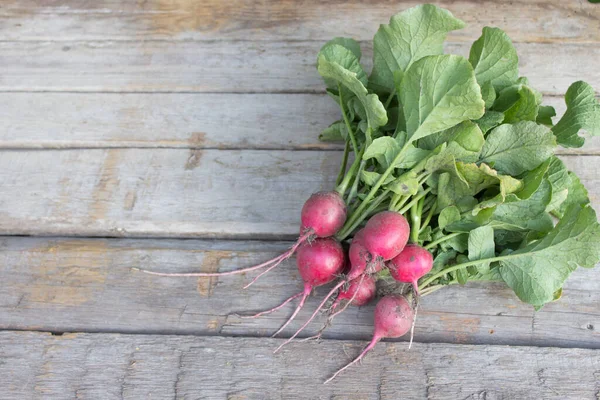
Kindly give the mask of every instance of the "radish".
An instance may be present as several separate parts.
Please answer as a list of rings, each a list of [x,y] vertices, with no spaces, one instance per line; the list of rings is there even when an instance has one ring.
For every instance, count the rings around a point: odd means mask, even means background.
[[[429,272],[433,266],[433,256],[427,249],[415,244],[410,244],[405,247],[403,251],[387,263],[391,275],[395,280],[404,283],[410,283],[412,284],[416,294],[418,295],[418,280]]]
[[[342,301],[346,301],[347,304],[357,306],[359,307],[367,304],[375,297],[376,291],[376,281],[372,276],[366,275],[351,281],[346,289],[342,288],[331,308],[333,312]]]
[[[388,295],[380,299],[376,306],[374,314],[374,331],[372,340],[359,356],[338,371],[324,383],[328,383],[346,369],[360,361],[382,338],[398,338],[404,335],[410,330],[413,317],[413,309],[405,297],[397,295]]]
[[[292,315],[280,329],[272,335],[275,336],[281,332],[296,316],[303,306],[306,299],[311,292],[313,288],[326,284],[332,281],[342,272],[345,265],[345,259],[343,249],[340,243],[336,240],[332,238],[319,238],[311,242],[304,242],[299,247],[296,256],[297,267],[304,282],[304,289],[299,293],[289,298],[282,304],[272,309],[257,314],[250,317],[255,317],[275,311],[290,301],[297,297],[301,297],[299,304]]]
[[[376,260],[366,247],[364,238],[366,230],[362,229],[356,233],[351,242],[349,250],[349,258],[351,267],[347,277],[348,280],[354,280],[361,276],[363,273],[372,274],[380,271],[384,267],[384,263],[380,260]]]
[[[406,218],[399,213],[391,211],[383,211],[370,218],[363,230],[363,237],[364,245],[368,252],[378,261],[386,261],[392,259],[402,251],[408,241],[410,232],[410,228]]]
[[[134,268],[133,269],[152,275],[176,277],[208,277],[225,276],[245,273],[266,267],[269,267],[243,288],[247,288],[263,275],[276,267],[295,253],[302,244],[315,238],[324,238],[334,235],[343,225],[346,219],[346,206],[342,198],[338,192],[333,191],[331,192],[319,192],[312,194],[304,204],[301,213],[301,225],[300,236],[296,242],[289,250],[274,258],[258,265],[232,271],[209,273],[200,272],[188,273],[163,273]]]

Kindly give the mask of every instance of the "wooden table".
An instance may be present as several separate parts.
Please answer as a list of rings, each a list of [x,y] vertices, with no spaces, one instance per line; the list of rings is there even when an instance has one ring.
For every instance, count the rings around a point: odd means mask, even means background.
[[[157,278],[134,272],[131,267],[171,271],[235,269],[263,260],[286,248],[297,233],[300,204],[311,192],[331,187],[341,158],[340,146],[317,142],[318,132],[339,116],[336,106],[325,94],[314,64],[318,48],[332,36],[347,35],[362,40],[369,65],[370,41],[379,23],[416,2],[377,0],[369,2],[267,0],[7,1],[0,3],[0,240],[0,399],[117,399],[122,398],[255,399],[600,399],[600,269],[577,271],[565,287],[563,299],[536,313],[501,285],[477,284],[448,288],[423,300],[415,333],[416,343],[409,352],[404,341],[383,343],[361,364],[325,387],[321,381],[356,354],[372,332],[372,306],[347,311],[324,336],[328,340],[293,344],[280,354],[271,354],[281,340],[268,337],[285,319],[291,309],[257,320],[241,320],[235,312],[262,309],[276,304],[302,286],[291,261],[245,290],[240,289],[247,277],[200,279]],[[583,1],[444,1],[440,3],[470,25],[449,37],[448,49],[465,55],[484,25],[501,26],[512,37],[521,56],[521,70],[561,113],[565,110],[563,95],[571,82],[582,78],[600,90],[600,6]],[[563,151],[561,158],[582,177],[596,209],[600,204],[600,140],[591,140],[584,149]],[[298,318],[305,319],[319,300],[314,296]],[[313,334],[321,325],[314,322],[305,334]]]

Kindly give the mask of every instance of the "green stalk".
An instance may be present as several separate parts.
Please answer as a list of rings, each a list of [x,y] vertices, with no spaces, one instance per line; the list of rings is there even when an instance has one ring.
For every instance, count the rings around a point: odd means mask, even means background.
[[[347,170],[346,175],[341,183],[336,187],[336,191],[344,198],[349,185],[350,185],[351,180],[354,175],[355,171],[358,167],[359,163],[355,160],[348,171]]]
[[[403,214],[407,211],[414,205],[418,202],[432,190],[432,188],[428,188],[425,190],[415,197],[414,197],[412,201],[402,208],[396,211],[400,213],[401,214]]]
[[[388,97],[385,103],[385,107],[386,109],[390,106],[389,105],[394,97],[395,96],[395,92],[393,90]]]
[[[385,191],[372,202],[370,206],[365,212],[360,215],[357,215],[356,212],[348,219],[352,221],[348,227],[345,226],[348,225],[348,221],[343,229],[335,236],[340,241],[344,239],[357,228],[364,219],[378,206],[384,201],[390,191],[389,189]]]
[[[396,165],[401,158],[401,157],[408,147],[409,141],[398,154],[394,159],[386,171],[382,175],[376,183],[371,189],[367,196],[361,203],[361,204],[355,212],[356,215],[360,215],[365,209],[369,204],[379,189],[386,180],[387,178],[394,169],[394,165]],[[353,221],[347,221],[345,225],[342,229],[347,230],[344,228],[355,222]]]
[[[421,225],[421,214],[423,203],[423,196],[419,201],[414,204],[410,209],[411,219],[411,224],[410,241],[413,243],[418,243],[418,238]]]
[[[399,194],[395,193],[392,197],[390,201],[388,209],[389,211],[393,211],[395,209],[395,205],[401,200],[403,196]]]
[[[483,263],[489,263],[506,259],[510,257],[510,255],[505,256],[500,256],[479,260],[471,261],[464,263],[455,265],[451,267],[445,269],[433,275],[427,279],[419,286],[419,290],[424,288],[431,283],[437,279],[449,273],[472,266]]]
[[[423,232],[430,222],[436,208],[436,204],[435,200],[431,206],[430,205],[429,211],[427,215],[420,228],[420,231],[418,232]]]
[[[463,233],[461,232],[455,232],[442,237],[432,242],[425,246],[424,247],[429,250],[430,249],[436,246],[441,243],[459,235]]]
[[[346,113],[345,105],[343,101],[341,84],[338,83],[338,90],[339,94],[340,106],[343,118],[346,125],[347,131],[348,129],[348,134],[352,143],[354,153],[358,155],[358,148],[356,140],[350,124],[350,122]]]
[[[352,186],[348,197],[346,201],[346,204],[351,204],[353,200],[357,193],[358,187],[358,185],[360,181],[362,172],[366,163],[366,161],[365,160],[361,160],[356,176],[356,177]]]
[[[346,171],[347,164],[350,145],[350,141],[346,141],[344,149],[343,157],[341,167],[338,176],[336,180],[336,186],[340,184],[343,178]]]

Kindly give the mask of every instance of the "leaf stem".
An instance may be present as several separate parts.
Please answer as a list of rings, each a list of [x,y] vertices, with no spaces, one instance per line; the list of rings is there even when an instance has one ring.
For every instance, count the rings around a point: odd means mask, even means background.
[[[454,232],[456,233],[451,233],[438,239],[434,241],[433,241],[425,246],[425,249],[430,249],[445,241],[449,240],[463,233],[464,232]]]
[[[437,279],[447,274],[467,267],[472,266],[483,263],[489,263],[504,260],[510,256],[496,256],[498,257],[493,257],[485,259],[471,261],[464,263],[455,265],[445,269],[433,275],[428,278],[419,286],[419,290],[425,287]]]
[[[418,232],[423,232],[430,222],[436,208],[436,202],[435,200],[431,206],[430,205],[429,211],[427,215],[420,228],[420,231]]]
[[[390,106],[389,105],[394,97],[396,93],[394,92],[396,91],[392,91],[388,97],[385,103],[385,107],[386,109]]]
[[[398,213],[403,214],[407,211],[415,204],[418,202],[432,190],[431,186],[416,196],[406,205],[400,209],[396,208]]]
[[[421,211],[423,204],[423,196],[421,199],[414,203],[410,209],[411,219],[411,224],[410,241],[413,243],[418,243],[418,238],[421,225]]]
[[[353,150],[355,154],[358,154],[358,147],[350,122],[346,113],[346,110],[342,95],[342,88],[340,83],[338,83],[338,90],[339,94],[340,106],[343,118],[352,144]]]
[[[350,146],[350,142],[346,140],[345,144],[342,162],[338,176],[336,180],[336,187],[340,184],[343,179],[346,172],[348,158]]]
[[[339,233],[335,236],[340,241],[344,239],[358,227],[363,220],[384,201],[391,190],[387,189],[372,202],[369,207],[366,211],[359,215],[355,212],[350,217],[347,221],[345,225]]]
[[[361,160],[358,170],[346,202],[347,205],[350,205],[352,202],[357,193],[358,189],[358,185],[361,179],[361,175],[366,163],[366,161],[365,160]]]
[[[395,166],[401,158],[401,157],[408,148],[408,144],[411,142],[407,142],[401,150],[396,156],[390,165],[371,189],[367,195],[367,197],[362,201],[360,205],[355,212],[355,214],[360,215],[369,204],[379,189],[383,184],[395,168]],[[347,221],[345,227],[353,223],[354,221],[351,222]],[[347,229],[341,228],[345,231]]]

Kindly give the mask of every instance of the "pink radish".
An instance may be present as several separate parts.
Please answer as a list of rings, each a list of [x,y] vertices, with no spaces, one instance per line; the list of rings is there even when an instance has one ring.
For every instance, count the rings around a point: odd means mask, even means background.
[[[363,230],[364,240],[364,246],[374,258],[384,261],[390,260],[401,252],[405,246],[408,240],[410,232],[410,228],[406,218],[399,213],[391,211],[383,211],[370,218]]]
[[[315,238],[320,238],[332,236],[342,227],[346,219],[346,206],[341,196],[336,191],[331,192],[318,192],[311,195],[304,205],[301,212],[301,234],[297,241],[289,250],[274,258],[258,265],[232,271],[209,273],[200,272],[188,273],[163,273],[134,268],[132,269],[153,275],[175,277],[208,277],[225,276],[245,273],[266,267],[269,267],[243,288],[246,288],[253,284],[258,278],[276,267],[295,253],[302,244]]]
[[[359,307],[367,304],[375,297],[376,291],[376,281],[372,276],[367,275],[350,281],[346,289],[342,288],[331,308],[332,312],[342,301],[347,301],[347,303]]]
[[[427,249],[415,244],[410,244],[405,247],[403,251],[387,263],[391,275],[396,281],[412,284],[417,295],[418,295],[418,280],[425,275],[432,269],[433,263],[433,256]]]
[[[307,242],[301,244],[298,249],[296,256],[297,267],[304,282],[304,288],[302,292],[287,299],[284,303],[290,302],[293,298],[301,296],[300,302],[292,315],[287,321],[273,336],[278,334],[294,319],[303,306],[306,299],[314,287],[320,286],[328,283],[334,280],[343,270],[345,263],[345,259],[343,249],[340,243],[336,240],[332,238],[320,238],[315,240],[311,243]],[[251,317],[259,316],[279,309],[281,305],[261,313]]]
[[[324,383],[328,383],[346,369],[360,361],[382,338],[397,338],[403,336],[411,329],[411,325],[413,318],[413,309],[407,300],[403,296],[395,295],[388,295],[380,299],[376,306],[374,316],[374,324],[375,326],[372,340],[359,356],[338,371]]]
[[[338,294],[336,299],[329,310],[330,314],[326,322],[316,335],[306,338],[305,340],[319,339],[324,331],[331,323],[334,318],[346,310],[349,305],[353,305],[359,307],[367,304],[376,296],[376,282],[375,278],[367,274],[363,274],[358,278],[350,282],[346,289],[342,288]],[[335,310],[343,301],[345,303],[342,308],[336,311]],[[304,326],[309,325],[306,322]],[[321,305],[325,305],[323,301]],[[299,333],[299,330],[294,337]]]

